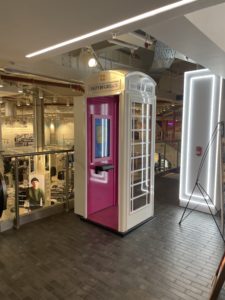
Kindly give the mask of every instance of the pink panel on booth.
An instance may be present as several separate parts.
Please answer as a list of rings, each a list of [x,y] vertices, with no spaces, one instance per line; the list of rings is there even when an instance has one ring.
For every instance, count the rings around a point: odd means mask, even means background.
[[[87,100],[87,152],[87,174],[88,178],[87,183],[87,199],[88,219],[95,221],[95,222],[114,229],[118,229],[118,165],[118,108],[119,96],[109,96],[105,97],[89,98]]]

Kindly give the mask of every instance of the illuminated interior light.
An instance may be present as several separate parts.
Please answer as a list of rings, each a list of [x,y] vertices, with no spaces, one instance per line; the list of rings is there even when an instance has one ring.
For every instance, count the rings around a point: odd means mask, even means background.
[[[50,125],[50,130],[53,131],[55,130],[55,126],[52,119]]]
[[[22,94],[23,92],[23,88],[19,86],[18,89],[18,93]]]
[[[4,86],[4,84],[1,78],[0,79],[0,88],[3,88]]]
[[[188,127],[187,136],[189,136],[189,132],[191,131],[191,124],[192,126],[191,117],[191,113],[190,113],[192,110],[192,106],[193,100],[192,102],[193,96],[192,97],[193,89],[193,81],[192,79],[194,78],[191,78],[190,83],[190,92],[188,112],[189,112],[188,117],[188,121],[187,125]],[[187,141],[187,160],[189,159],[190,155],[190,138],[188,138]],[[188,179],[190,175],[189,170],[189,163],[187,166],[187,177]],[[186,178],[185,191],[186,195],[187,193],[187,189],[188,183]]]
[[[144,13],[124,20],[110,25],[91,32],[85,34],[71,39],[54,45],[48,47],[31,53],[26,55],[25,57],[27,58],[31,58],[62,47],[72,44],[100,34],[103,33],[116,29],[135,22],[149,18],[154,16],[174,9],[191,3],[197,2],[199,0],[181,0],[183,1],[178,1],[161,7]]]
[[[107,132],[108,134],[107,119],[104,119],[104,137],[105,147],[105,151],[104,156],[107,157],[108,157],[108,136]]]
[[[180,194],[179,196],[181,200],[183,196],[184,197],[186,191],[185,172],[185,151],[186,147],[185,143],[186,137],[185,132],[186,134],[186,129],[183,125],[182,128],[182,135],[181,152],[181,161],[180,180]],[[183,113],[183,124],[188,124],[187,120],[188,118],[187,112],[186,115],[185,113],[187,110],[188,104],[187,100],[188,96],[188,92],[187,85],[189,77],[189,73],[187,72],[185,72],[184,77],[184,94]]]
[[[191,120],[191,113],[193,110],[193,98],[194,100],[193,91],[194,91],[193,82],[197,80],[203,80],[207,78],[215,78],[215,76],[213,75],[207,75],[203,76],[197,76],[190,79],[190,90],[189,103],[189,107],[188,126],[187,136],[190,136],[190,131],[191,133],[193,123]],[[192,193],[187,191],[189,185],[190,173],[190,166],[188,163],[187,168],[187,172],[185,188],[185,192],[187,196],[188,196],[192,195],[190,194]],[[187,159],[189,159],[191,151],[190,148],[190,137],[187,141]],[[212,147],[210,147],[207,159],[208,163],[208,168],[209,168],[211,155],[212,151]],[[206,191],[209,192],[209,180],[210,170],[208,170]],[[213,103],[213,99],[215,95],[213,94],[215,91],[214,84],[212,88],[211,98],[211,107]],[[212,128],[213,121],[212,114],[213,110],[212,107],[211,108],[210,121],[210,128]],[[212,129],[210,129],[209,138],[210,139],[212,133]],[[198,198],[202,198],[202,196],[194,195],[192,196],[197,196]]]
[[[102,130],[101,135],[102,139],[104,139],[104,127],[103,129],[104,126],[103,119],[101,119],[101,132]],[[104,157],[104,143],[101,139],[101,157]]]
[[[221,113],[222,99],[223,83],[223,79],[221,76],[220,80],[219,99],[219,105],[218,112],[219,110],[217,122],[220,122],[221,120]],[[215,174],[219,173],[218,172],[218,168],[219,162],[218,164],[219,156],[219,145],[220,145],[219,141],[221,133],[220,130],[218,130],[216,145],[216,159],[215,166],[216,164]],[[218,189],[214,188],[214,197],[212,198],[216,199],[216,194],[217,190]],[[215,176],[214,181],[214,187],[216,187],[217,177],[218,176]],[[222,169],[221,172],[223,171]],[[222,128],[218,128],[220,129]]]
[[[39,89],[39,99],[43,99],[44,98],[43,93],[43,91]]]
[[[211,137],[214,129],[213,127],[216,126],[213,124],[217,123],[214,121],[214,108],[215,110],[214,100],[213,102],[215,95],[215,76],[212,76],[212,81],[213,79],[212,86],[211,100],[210,117],[210,125],[209,136],[208,140],[210,140]],[[214,142],[213,145],[210,147],[208,155],[208,164],[207,181],[207,185],[208,189],[206,190],[210,195],[210,175],[212,163],[212,147],[214,146]]]
[[[88,65],[91,69],[92,68],[97,66],[97,60],[96,59],[92,57],[92,59],[91,57],[88,61]]]

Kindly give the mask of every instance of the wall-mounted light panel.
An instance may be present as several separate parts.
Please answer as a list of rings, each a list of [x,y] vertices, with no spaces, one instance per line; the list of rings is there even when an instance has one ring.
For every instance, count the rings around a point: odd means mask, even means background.
[[[220,196],[219,165],[220,163],[218,158],[219,148],[219,131],[220,127],[217,123],[221,121],[222,88],[223,82],[221,78],[216,76],[206,69],[204,69],[185,73],[184,82],[183,118],[182,135],[181,158],[180,185],[180,190],[179,194],[181,206],[185,206],[190,198],[189,208],[191,208],[210,213],[204,198],[205,197],[209,204],[214,214],[215,212],[215,206],[219,207]],[[194,189],[198,175],[203,156],[207,148],[209,144],[207,155],[202,166],[198,181],[204,189],[204,197],[198,187]],[[213,203],[211,203],[209,197],[210,197]],[[216,131],[216,134],[212,134]]]

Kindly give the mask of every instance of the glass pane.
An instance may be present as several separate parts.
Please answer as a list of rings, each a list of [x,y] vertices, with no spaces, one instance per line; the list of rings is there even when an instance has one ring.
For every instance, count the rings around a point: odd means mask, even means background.
[[[7,205],[5,210],[3,210],[1,221],[10,220],[14,219],[15,215],[15,171],[14,173],[15,167],[15,160],[12,160],[12,158],[4,158],[3,162],[4,166],[4,174],[3,174],[6,186],[7,198]]]
[[[131,124],[131,174],[131,190],[130,188],[131,196],[131,202],[130,206],[132,211],[133,211],[150,203],[150,180],[151,172],[150,174],[151,164],[151,155],[150,157],[151,149],[151,105],[142,103],[131,103],[131,113],[132,117]]]
[[[134,130],[133,133],[134,137],[134,141],[135,143],[142,142],[146,142],[146,137],[147,133],[145,129],[140,129],[142,130]]]
[[[146,118],[144,117],[134,117],[133,120],[132,125],[132,129],[141,130],[141,129],[145,129],[146,127]]]
[[[138,170],[143,168],[150,167],[150,156],[147,157],[143,156],[141,157],[132,159],[131,162],[131,169],[134,170]]]
[[[144,169],[140,171],[132,171],[131,174],[131,182],[135,183],[139,182],[148,181],[149,179],[149,169]]]
[[[147,204],[151,203],[150,202],[150,192],[147,196]]]
[[[56,154],[52,154],[50,157],[50,191],[49,200],[47,203],[48,206],[64,202],[65,198],[65,194],[66,174],[66,166],[67,168],[66,161],[67,157],[65,153],[60,153]],[[69,157],[69,163],[70,165],[70,160],[72,164],[73,162],[73,157]]]
[[[110,156],[110,120],[108,119],[100,118],[96,118],[95,121],[95,158],[99,158],[108,157]]]
[[[133,197],[131,198],[134,198],[143,194],[149,193],[149,180],[148,182],[144,182],[136,185],[134,186],[133,187]]]
[[[146,205],[147,201],[147,195],[143,195],[145,196],[142,196],[138,198],[133,200],[133,210],[136,210]]]
[[[131,152],[132,157],[140,156],[145,155],[146,155],[146,152],[147,150],[149,154],[150,148],[150,144],[140,143],[136,143],[132,145],[132,154]]]
[[[141,115],[142,109],[142,105],[143,104],[139,103],[132,102],[131,109],[132,116],[133,115]]]

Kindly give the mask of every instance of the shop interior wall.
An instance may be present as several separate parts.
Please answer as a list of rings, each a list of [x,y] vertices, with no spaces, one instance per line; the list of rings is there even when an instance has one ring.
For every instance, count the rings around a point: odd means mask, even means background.
[[[3,122],[2,127],[2,144],[4,151],[8,148],[12,148],[22,146],[33,146],[33,124],[30,120],[25,123],[23,123],[16,121]],[[71,120],[60,120],[55,123],[55,137],[56,145],[64,146],[73,145],[74,137],[74,124],[72,118]],[[51,122],[45,122],[45,144],[50,146],[50,130]]]

